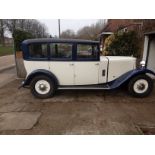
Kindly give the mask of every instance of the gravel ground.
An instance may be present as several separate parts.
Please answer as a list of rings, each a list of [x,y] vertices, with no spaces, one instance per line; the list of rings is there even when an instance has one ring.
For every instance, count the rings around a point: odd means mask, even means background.
[[[113,134],[155,134],[155,90],[148,98],[134,98],[128,95],[125,90],[106,91],[98,90],[79,90],[71,91],[67,90],[61,91],[57,91],[56,95],[52,98],[43,100],[34,98],[31,94],[29,90],[24,88],[18,90],[18,86],[20,85],[21,80],[15,80],[0,88],[0,115],[4,115],[4,113],[9,113],[32,112],[38,112],[42,114],[32,128],[28,129],[20,129],[14,130],[9,128],[9,130],[0,130],[0,134],[63,134],[67,135],[74,134]],[[5,120],[1,119],[0,118],[0,122]],[[19,120],[19,127],[21,122]]]

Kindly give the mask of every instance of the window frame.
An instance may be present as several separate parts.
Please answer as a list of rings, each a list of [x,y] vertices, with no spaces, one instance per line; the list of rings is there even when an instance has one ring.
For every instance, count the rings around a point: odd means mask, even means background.
[[[24,48],[23,56],[24,60],[31,61],[100,61],[100,53],[99,44],[95,43],[87,43],[79,42],[81,43],[75,42],[63,42],[56,41],[52,42],[33,42],[23,46],[21,47]],[[50,52],[50,44],[54,44],[56,43],[61,44],[59,43],[66,44],[71,44],[72,46],[72,58],[62,58],[64,59],[60,58],[62,59],[58,58],[52,58]],[[77,46],[78,44],[87,45],[92,45],[97,46],[98,50],[97,57],[95,58],[80,58],[82,59],[77,58]],[[30,45],[32,44],[47,44],[47,58],[36,58],[30,57],[29,46]],[[25,52],[26,51],[28,52]]]
[[[99,55],[100,52],[99,47],[99,45],[94,43],[95,44],[91,43],[76,43],[76,53],[75,60],[78,61],[99,61],[100,60],[99,57],[100,53]],[[84,45],[97,46],[98,51],[97,54],[96,58],[78,58],[78,54],[77,56],[78,50],[78,45]]]
[[[62,42],[50,42],[49,45],[49,60],[52,61],[73,61],[73,56],[74,58],[73,54],[74,56],[74,51],[75,47],[74,43]],[[71,58],[52,58],[51,53],[51,46],[50,45],[53,44],[67,44],[72,45],[72,52],[71,50],[72,55]]]

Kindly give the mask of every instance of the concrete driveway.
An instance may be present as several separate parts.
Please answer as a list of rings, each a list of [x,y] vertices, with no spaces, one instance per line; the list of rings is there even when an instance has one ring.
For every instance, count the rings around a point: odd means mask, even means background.
[[[107,91],[105,92],[101,90],[100,91],[88,90],[83,91],[79,90],[73,91],[58,91],[53,98],[43,100],[37,99],[33,97],[28,89],[17,89],[21,81],[15,80],[0,88],[0,134],[66,134],[132,134],[155,134],[155,90],[150,97],[146,98],[134,98],[130,96],[123,90]]]
[[[8,83],[15,80],[16,78],[16,71],[15,67],[11,67],[10,69],[6,69],[1,72],[0,73],[0,88],[4,86]]]
[[[0,56],[0,72],[6,69],[13,68],[15,65],[15,56],[13,55],[9,55],[5,56]]]
[[[4,86],[6,84],[11,81],[15,80],[16,76],[16,72],[15,65],[14,55],[9,55],[5,56],[1,56],[0,59],[0,87]]]

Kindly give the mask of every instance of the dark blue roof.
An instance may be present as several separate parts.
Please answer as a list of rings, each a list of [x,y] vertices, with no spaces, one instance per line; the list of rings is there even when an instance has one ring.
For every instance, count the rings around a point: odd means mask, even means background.
[[[100,42],[98,41],[87,40],[77,39],[61,39],[47,38],[40,38],[38,39],[28,39],[23,41],[22,43],[24,44],[37,43],[41,43],[54,42],[69,43],[86,43],[97,44]]]

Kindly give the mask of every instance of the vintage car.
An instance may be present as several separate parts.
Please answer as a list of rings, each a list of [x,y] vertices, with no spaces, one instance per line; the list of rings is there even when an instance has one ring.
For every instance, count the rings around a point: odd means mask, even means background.
[[[30,88],[33,95],[39,98],[48,98],[53,96],[57,89],[97,89],[106,90],[115,89],[123,85],[127,86],[129,93],[137,97],[144,97],[150,94],[153,88],[153,81],[150,75],[155,75],[153,71],[146,69],[144,63],[140,68],[136,69],[136,58],[132,57],[116,56],[100,56],[100,45],[98,41],[83,40],[73,39],[55,39],[49,38],[47,39],[29,39],[22,42],[22,48],[23,54],[24,64],[27,74],[26,79],[22,82],[22,86]]]

